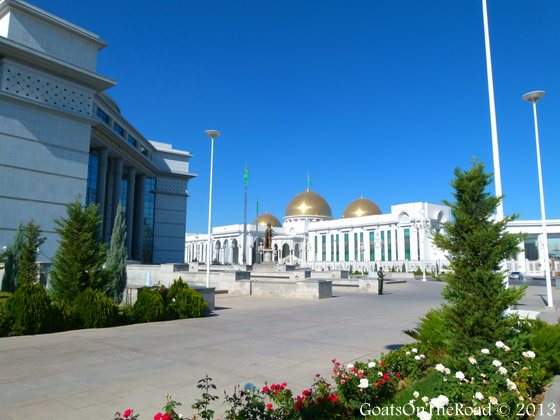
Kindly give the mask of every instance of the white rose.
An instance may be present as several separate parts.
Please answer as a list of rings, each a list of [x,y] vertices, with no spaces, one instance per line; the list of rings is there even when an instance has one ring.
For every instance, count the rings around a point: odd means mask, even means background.
[[[406,355],[410,355],[411,354],[410,351],[408,351],[404,354]]]
[[[482,401],[484,397],[482,393],[478,392],[475,393],[475,398],[481,401]]]
[[[522,355],[526,358],[531,358],[531,359],[536,357],[536,354],[532,351],[528,350],[530,351],[523,352]]]
[[[423,354],[422,353],[419,357],[421,358],[419,359],[424,359],[427,357]]]
[[[422,410],[417,413],[417,417],[421,420],[430,420],[432,419],[432,415],[430,412]]]
[[[507,353],[508,352],[512,349],[508,346],[506,345],[505,344],[504,349]]]
[[[423,402],[426,403],[430,400],[429,399],[427,396],[423,396],[422,399]]]
[[[444,371],[445,374],[448,375],[449,375],[451,371],[450,370],[449,368],[445,368]]]
[[[354,368],[354,365],[350,363],[348,365],[347,363],[347,368],[350,369]]]
[[[418,391],[414,391],[413,393],[413,397],[416,398],[420,397],[419,396],[419,392]]]
[[[413,358],[416,360],[420,360],[421,359],[420,356],[417,355]]]
[[[502,363],[498,360],[493,360],[492,364],[496,367],[498,367],[502,366]]]
[[[476,359],[472,356],[468,358],[468,361],[473,365],[477,364],[477,363]]]
[[[445,368],[444,365],[440,364],[437,364],[435,367],[436,370],[440,372],[444,372]]]
[[[410,350],[414,353],[417,353],[418,351],[418,349],[417,348],[413,348]]]
[[[502,366],[501,367],[500,366],[498,370],[502,375],[506,375],[508,373],[507,369]]]
[[[358,387],[364,389],[369,387],[369,383],[367,378],[362,378],[361,380],[360,378],[360,382],[358,386]]]
[[[484,348],[485,349],[481,349],[481,353],[484,354],[489,354],[490,352],[488,349]]]
[[[498,402],[497,398],[490,396],[489,398],[489,402],[493,405],[497,405],[498,403]]]
[[[372,361],[373,362],[369,362],[368,364],[368,368],[372,368],[376,366],[376,363]]]
[[[510,390],[516,390],[517,388],[516,384],[513,382],[508,378],[506,378],[507,385]]]
[[[505,344],[501,341],[497,341],[495,344],[496,347],[499,348],[505,348]]]
[[[457,371],[455,375],[455,379],[456,378],[460,380],[464,380],[465,379],[465,375],[460,371]]]

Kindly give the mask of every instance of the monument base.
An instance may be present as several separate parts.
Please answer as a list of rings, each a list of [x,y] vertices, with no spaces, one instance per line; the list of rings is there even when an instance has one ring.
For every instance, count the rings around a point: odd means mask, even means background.
[[[272,258],[273,254],[273,250],[271,249],[264,249],[263,252],[263,263],[271,263],[273,262]]]

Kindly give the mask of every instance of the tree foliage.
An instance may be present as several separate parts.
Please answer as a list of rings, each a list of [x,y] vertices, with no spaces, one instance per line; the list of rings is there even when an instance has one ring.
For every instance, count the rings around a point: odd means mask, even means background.
[[[111,298],[113,302],[119,304],[122,300],[124,291],[126,287],[127,279],[126,265],[128,254],[126,246],[126,225],[123,211],[119,203],[117,210],[108,253],[106,266],[109,278],[105,291],[106,294]]]
[[[98,236],[99,232],[98,227],[101,222],[97,205],[91,203],[86,209],[82,206],[78,198],[67,206],[67,217],[55,220],[56,227],[55,229],[59,236],[59,244],[53,260],[53,268],[51,274],[52,295],[56,300],[68,303],[72,302],[77,295],[89,287],[103,290],[106,284],[107,276],[103,269],[103,265],[105,261],[105,244],[101,243]]]
[[[16,288],[16,280],[19,267],[19,262],[21,259],[21,255],[23,244],[22,224],[19,223],[14,236],[12,244],[8,246],[1,256],[2,259],[5,259],[4,268],[4,274],[2,280],[2,284],[1,291],[13,293]]]
[[[435,233],[433,242],[448,253],[449,264],[452,271],[446,277],[447,284],[442,293],[448,304],[444,304],[444,323],[449,335],[449,354],[457,356],[483,348],[510,335],[513,319],[504,316],[504,311],[519,300],[524,294],[524,288],[506,288],[501,265],[503,261],[516,255],[523,235],[507,233],[506,224],[518,216],[506,217],[502,220],[495,220],[494,213],[502,197],[497,197],[485,191],[492,181],[492,175],[485,172],[483,163],[473,160],[471,170],[464,171],[459,168],[455,169],[455,179],[450,183],[454,189],[455,203],[443,202],[451,208],[452,220],[444,225],[444,233]]]
[[[19,265],[16,277],[16,288],[26,283],[33,283],[36,281],[38,274],[37,258],[39,253],[39,247],[44,243],[45,238],[41,233],[40,227],[33,222],[33,218],[22,228],[22,241],[19,259]]]

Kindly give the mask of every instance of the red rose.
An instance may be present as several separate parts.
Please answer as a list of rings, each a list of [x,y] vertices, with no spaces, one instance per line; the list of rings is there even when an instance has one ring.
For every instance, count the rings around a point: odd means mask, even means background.
[[[332,359],[332,363],[335,363],[336,361],[336,359]]]
[[[270,403],[266,405],[266,409],[267,411],[271,409],[272,409],[272,404]]]
[[[337,394],[333,394],[331,398],[334,403],[337,403],[338,402],[338,398]]]
[[[268,393],[269,389],[266,385],[264,388],[263,386],[262,392],[267,393]]]
[[[282,386],[282,387],[286,387],[287,385],[287,383],[283,383]]]
[[[170,414],[166,414],[162,416],[161,420],[171,420],[171,418],[172,418]]]
[[[311,391],[309,390],[304,390],[302,393],[302,395],[307,396],[311,395]]]
[[[383,362],[380,363],[381,366],[385,366],[385,363]]]
[[[396,378],[397,377],[400,377],[400,374],[399,373],[395,373]]]
[[[274,391],[275,387],[275,384],[273,384],[270,386],[270,390]]]
[[[154,417],[154,419],[152,420],[160,420],[162,418],[162,414],[161,413],[157,413]]]
[[[274,393],[276,395],[278,395],[279,391],[278,393],[278,390],[275,390]]]
[[[376,387],[379,388],[380,388],[380,384],[376,384]]]
[[[133,412],[133,410],[131,409],[126,410],[123,414],[123,417],[127,417],[131,415]]]

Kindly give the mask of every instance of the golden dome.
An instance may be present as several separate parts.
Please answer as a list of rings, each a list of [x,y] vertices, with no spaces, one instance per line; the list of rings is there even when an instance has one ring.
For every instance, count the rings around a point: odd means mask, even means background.
[[[347,206],[343,213],[342,218],[346,218],[359,217],[373,215],[378,215],[382,214],[381,210],[375,203],[369,200],[362,197],[359,199],[355,200]]]
[[[309,190],[307,190],[295,196],[289,203],[286,209],[285,217],[296,216],[324,216],[331,218],[332,216],[330,207],[324,198],[318,194]]]
[[[260,215],[257,219],[254,220],[252,224],[257,224],[260,226],[266,226],[270,223],[272,227],[281,227],[281,223],[279,221],[274,215],[268,213],[268,212],[264,212],[266,213]]]

